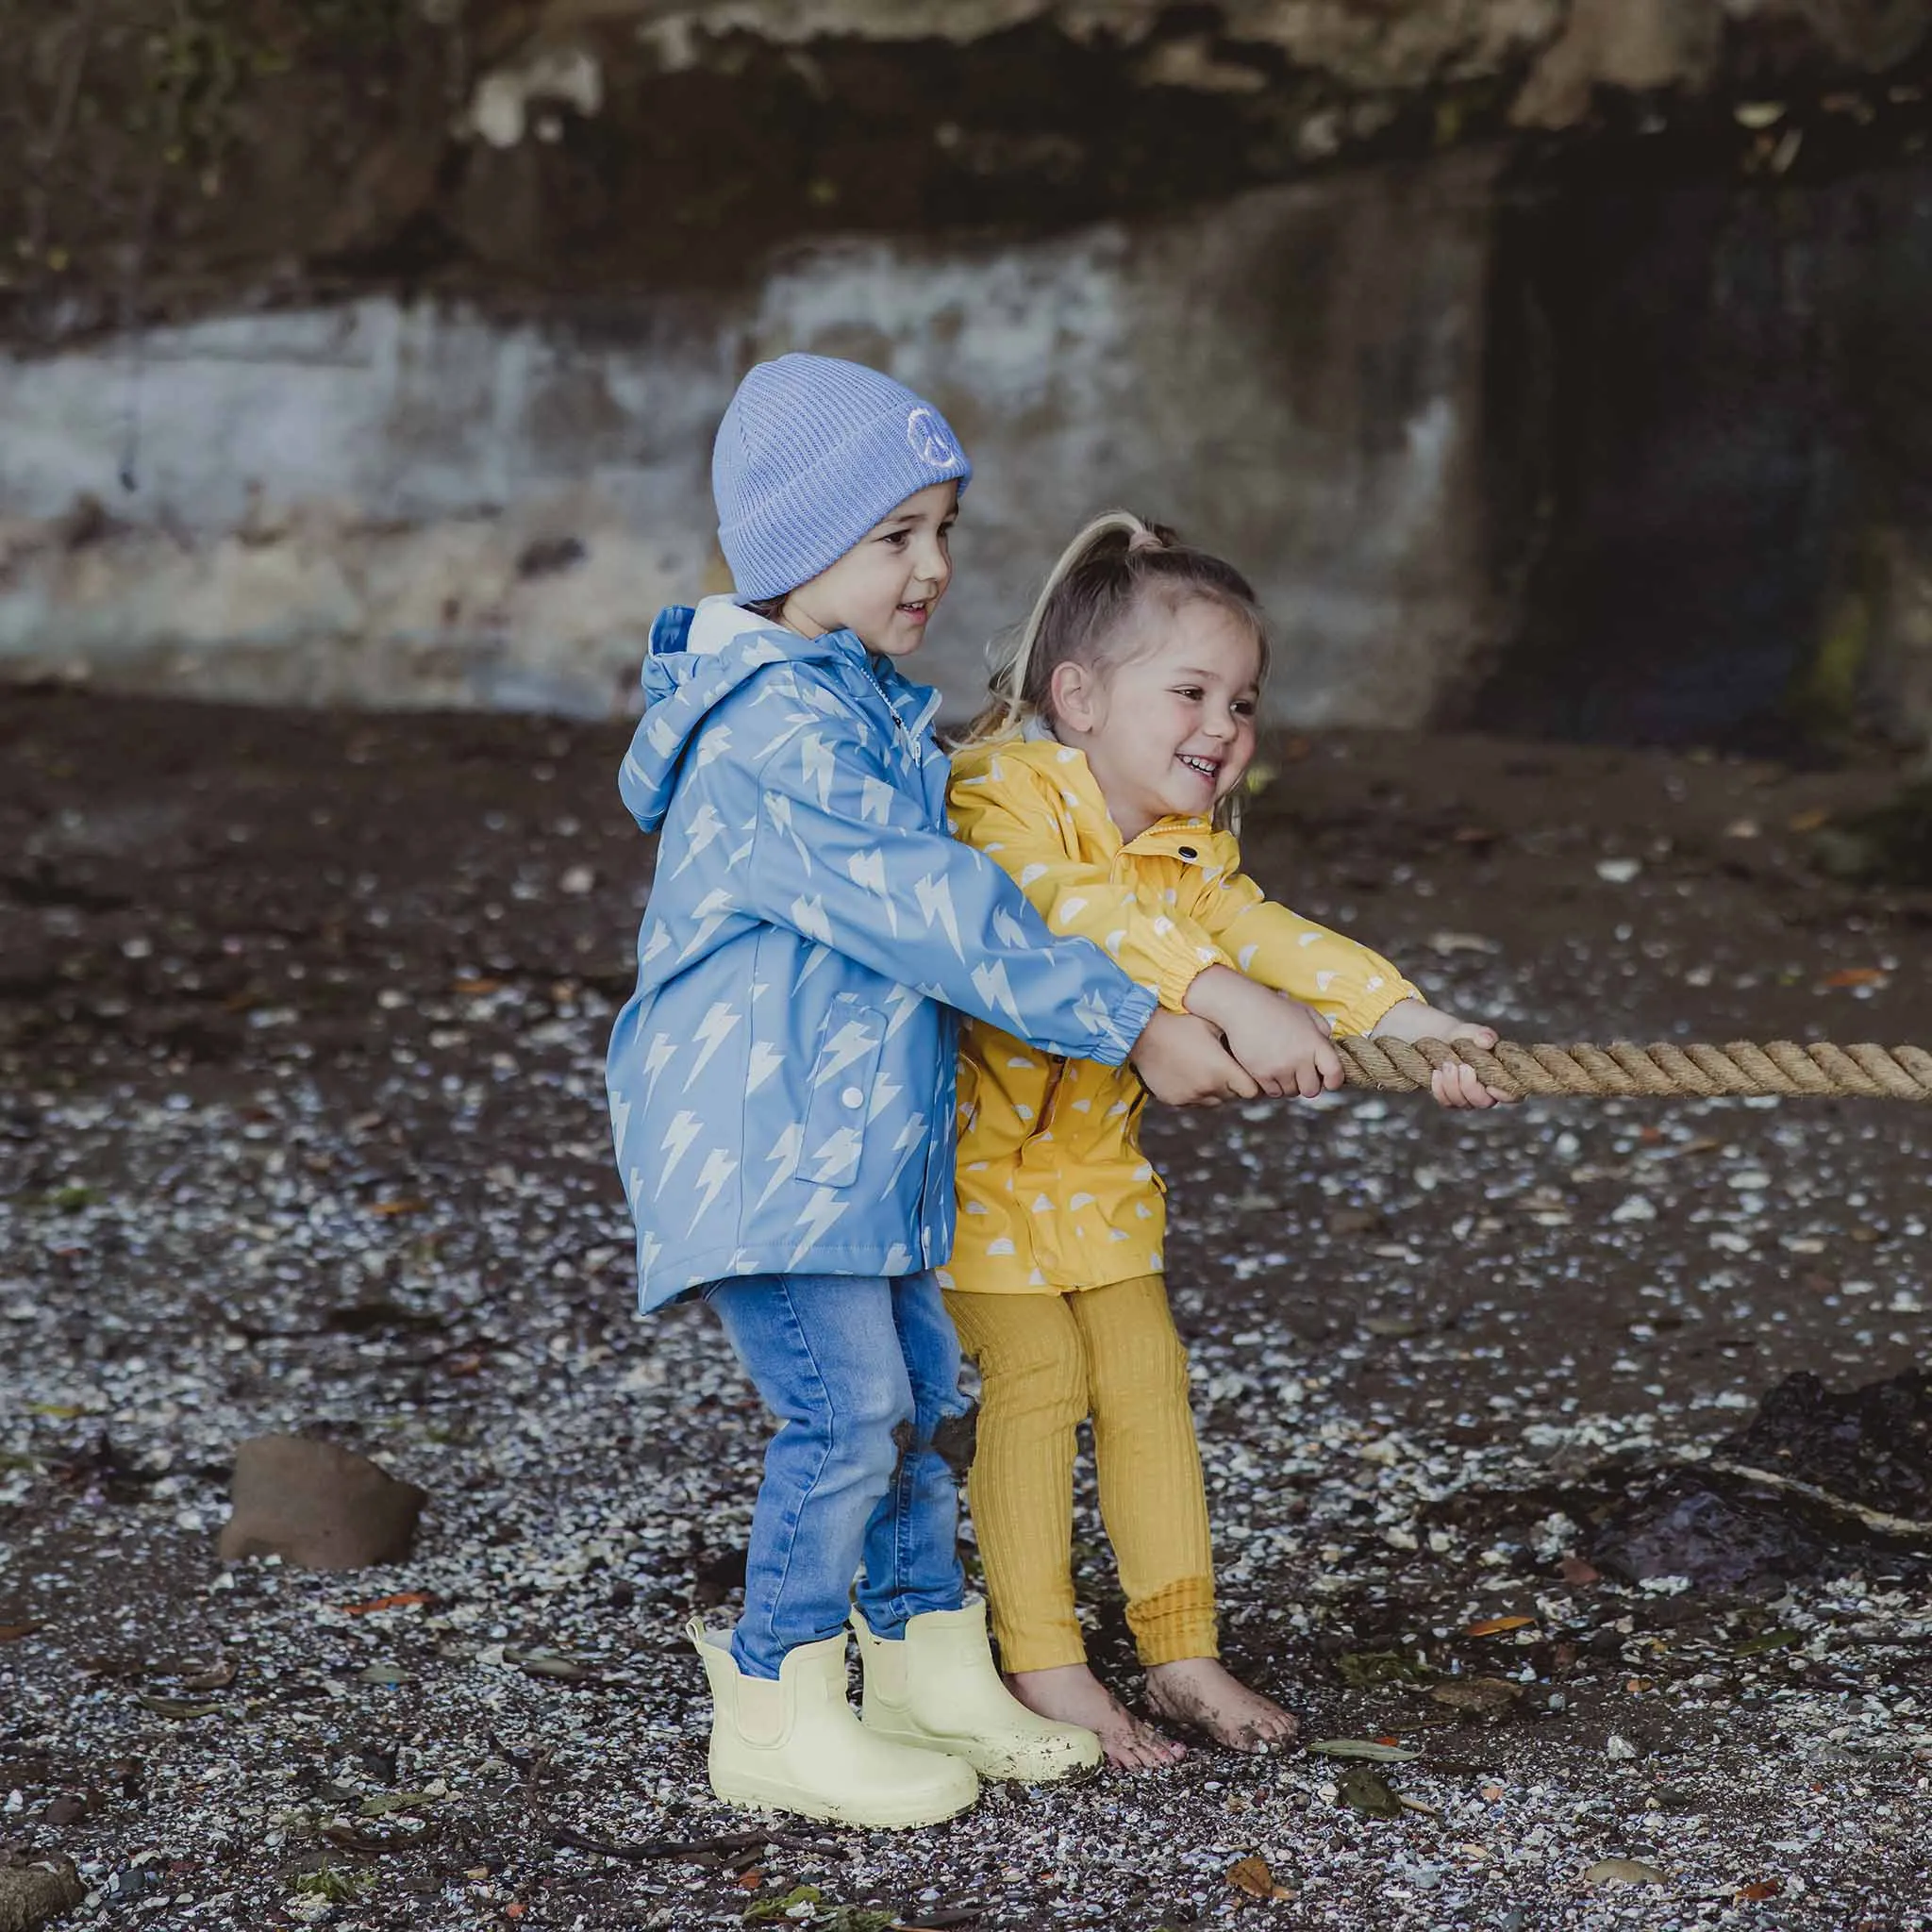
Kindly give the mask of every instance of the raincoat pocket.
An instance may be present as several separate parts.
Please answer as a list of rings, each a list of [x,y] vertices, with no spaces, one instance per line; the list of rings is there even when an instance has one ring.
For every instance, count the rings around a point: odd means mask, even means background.
[[[815,1187],[848,1187],[858,1178],[867,1122],[888,1028],[887,1015],[848,992],[834,997],[823,1024],[804,1130],[803,1156],[795,1177]]]

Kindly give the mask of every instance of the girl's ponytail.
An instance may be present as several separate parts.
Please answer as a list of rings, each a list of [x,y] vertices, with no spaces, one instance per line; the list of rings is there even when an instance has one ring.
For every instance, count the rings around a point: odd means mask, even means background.
[[[1221,605],[1253,627],[1266,664],[1267,626],[1251,585],[1230,564],[1181,542],[1173,529],[1115,508],[1091,519],[1073,539],[1053,567],[1024,624],[994,658],[988,705],[973,722],[965,742],[979,743],[1008,736],[1037,718],[1050,719],[1050,691],[1054,672],[1064,661],[1094,662],[1104,658],[1109,640],[1123,628],[1144,594],[1156,591],[1176,603],[1194,596]]]

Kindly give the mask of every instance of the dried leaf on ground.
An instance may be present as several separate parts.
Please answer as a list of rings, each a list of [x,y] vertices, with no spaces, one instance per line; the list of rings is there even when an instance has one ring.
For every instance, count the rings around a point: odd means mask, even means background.
[[[1493,1617],[1476,1621],[1466,1626],[1468,1635],[1480,1637],[1506,1633],[1533,1626],[1537,1621],[1534,1617],[1517,1615]]]
[[[525,1650],[505,1649],[505,1660],[526,1674],[561,1682],[586,1682],[598,1675],[594,1669],[562,1654],[545,1650]]]
[[[1353,1689],[1365,1690],[1425,1679],[1427,1673],[1408,1657],[1394,1651],[1342,1652],[1336,1661],[1336,1668],[1342,1680]]]
[[[1630,1858],[1613,1857],[1600,1860],[1586,1869],[1580,1875],[1583,1883],[1599,1886],[1616,1885],[1668,1884],[1667,1874],[1647,1861]]]
[[[1350,1739],[1326,1739],[1308,1741],[1306,1747],[1310,1754],[1335,1758],[1349,1758],[1378,1762],[1400,1762],[1419,1759],[1423,1754],[1416,1749],[1367,1740]]]
[[[1355,1764],[1344,1772],[1338,1784],[1340,1803],[1366,1816],[1391,1818],[1401,1816],[1404,1804],[1381,1774],[1366,1764]]]
[[[1765,1632],[1742,1641],[1735,1647],[1733,1654],[1739,1657],[1751,1657],[1801,1646],[1806,1641],[1804,1633],[1795,1630],[1780,1628]]]
[[[161,1696],[142,1690],[135,1692],[135,1701],[149,1711],[175,1720],[189,1720],[220,1713],[226,1707],[220,1703],[190,1701]]]
[[[1429,1693],[1433,1700],[1454,1709],[1485,1713],[1496,1713],[1510,1707],[1524,1694],[1521,1685],[1491,1677],[1478,1677],[1437,1685]]]
[[[341,1613],[356,1616],[371,1614],[395,1608],[429,1605],[435,1600],[432,1592],[425,1591],[409,1591],[390,1594],[367,1601],[338,1606]]]
[[[1228,1883],[1238,1890],[1253,1898],[1267,1900],[1288,1900],[1296,1895],[1292,1890],[1277,1882],[1265,1859],[1257,1854],[1238,1861],[1225,1874]]]
[[[378,1794],[363,1800],[358,1815],[365,1818],[375,1818],[434,1806],[443,1794],[425,1790]]]

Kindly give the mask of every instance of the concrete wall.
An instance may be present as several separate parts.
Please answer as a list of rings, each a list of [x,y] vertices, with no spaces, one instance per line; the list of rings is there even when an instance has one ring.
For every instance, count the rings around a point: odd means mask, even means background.
[[[1125,501],[1223,550],[1255,576],[1279,624],[1276,710],[1307,722],[1421,723],[1493,655],[1499,621],[1489,592],[1477,477],[1491,161],[1465,153],[1254,192],[1182,220],[1094,226],[1053,240],[981,246],[871,240],[812,244],[749,274],[739,291],[547,307],[540,317],[368,298],[339,308],[249,312],[0,366],[0,674],[76,674],[125,686],[233,697],[525,707],[596,714],[626,704],[645,630],[659,604],[724,587],[710,530],[708,438],[736,380],[751,360],[794,347],[852,356],[882,366],[942,404],[979,465],[958,545],[960,577],[923,663],[958,715],[976,699],[986,637],[1019,614],[1063,539],[1094,508]]]

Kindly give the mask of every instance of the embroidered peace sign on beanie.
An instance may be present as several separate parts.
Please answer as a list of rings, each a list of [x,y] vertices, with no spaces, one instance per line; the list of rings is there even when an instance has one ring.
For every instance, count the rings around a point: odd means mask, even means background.
[[[741,598],[765,598],[790,591],[829,567],[908,497],[935,483],[956,479],[963,491],[973,467],[941,411],[895,380],[858,363],[796,352],[755,366],[741,383],[719,426],[712,456],[712,483],[719,518],[719,541]]]

